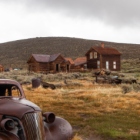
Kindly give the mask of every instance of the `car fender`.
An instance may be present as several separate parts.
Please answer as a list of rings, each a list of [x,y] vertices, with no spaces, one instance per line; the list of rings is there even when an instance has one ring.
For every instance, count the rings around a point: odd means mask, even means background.
[[[52,123],[48,123],[44,122],[45,136],[45,140],[71,140],[73,136],[73,133],[71,125],[70,126],[69,122],[62,118],[58,117],[56,117],[54,122]]]
[[[0,140],[19,140],[14,134],[7,132],[0,132]]]

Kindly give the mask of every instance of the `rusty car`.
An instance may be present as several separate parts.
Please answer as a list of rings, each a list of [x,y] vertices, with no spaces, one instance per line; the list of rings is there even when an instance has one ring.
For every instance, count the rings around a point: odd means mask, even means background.
[[[56,117],[54,113],[49,112],[43,113],[41,109],[38,106],[31,102],[26,99],[24,92],[21,85],[17,82],[12,80],[5,79],[1,79],[0,82],[0,140],[71,140],[73,136],[73,131],[71,126],[69,122],[64,119],[60,117]]]

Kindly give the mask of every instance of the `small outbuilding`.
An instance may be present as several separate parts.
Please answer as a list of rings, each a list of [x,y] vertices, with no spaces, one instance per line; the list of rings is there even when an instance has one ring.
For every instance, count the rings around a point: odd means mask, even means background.
[[[0,66],[0,72],[4,72],[5,70],[3,66],[1,64]]]
[[[75,65],[75,69],[87,69],[87,58],[85,57],[79,57],[81,58],[76,58],[78,59],[74,60]]]
[[[64,59],[70,62],[70,69],[74,69],[75,68],[75,64],[73,60],[70,58],[66,58]]]
[[[103,44],[102,42],[101,47],[93,47],[85,54],[87,59],[87,68],[90,69],[105,69],[113,71],[120,71],[121,69],[121,61],[120,63],[121,58],[119,57],[121,57],[121,53],[114,48],[105,48],[104,46],[104,42]]]

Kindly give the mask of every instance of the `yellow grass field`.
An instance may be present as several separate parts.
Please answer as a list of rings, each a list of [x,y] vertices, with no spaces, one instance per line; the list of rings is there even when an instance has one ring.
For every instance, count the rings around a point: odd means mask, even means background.
[[[140,93],[131,92],[123,95],[120,85],[98,84],[94,84],[90,81],[84,80],[72,80],[69,82],[77,82],[82,84],[83,86],[74,85],[61,87],[55,90],[49,89],[45,89],[41,87],[34,89],[29,85],[23,86],[24,91],[27,99],[33,102],[39,106],[45,112],[54,112],[58,116],[62,117],[69,121],[73,127],[75,138],[74,136],[73,140],[83,140],[86,138],[93,136],[100,136],[104,139],[111,138],[121,139],[140,140]]]

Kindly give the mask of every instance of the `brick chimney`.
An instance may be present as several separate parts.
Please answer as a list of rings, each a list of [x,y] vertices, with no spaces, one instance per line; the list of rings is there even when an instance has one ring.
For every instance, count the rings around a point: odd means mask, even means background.
[[[101,47],[104,48],[104,43],[101,43]]]

